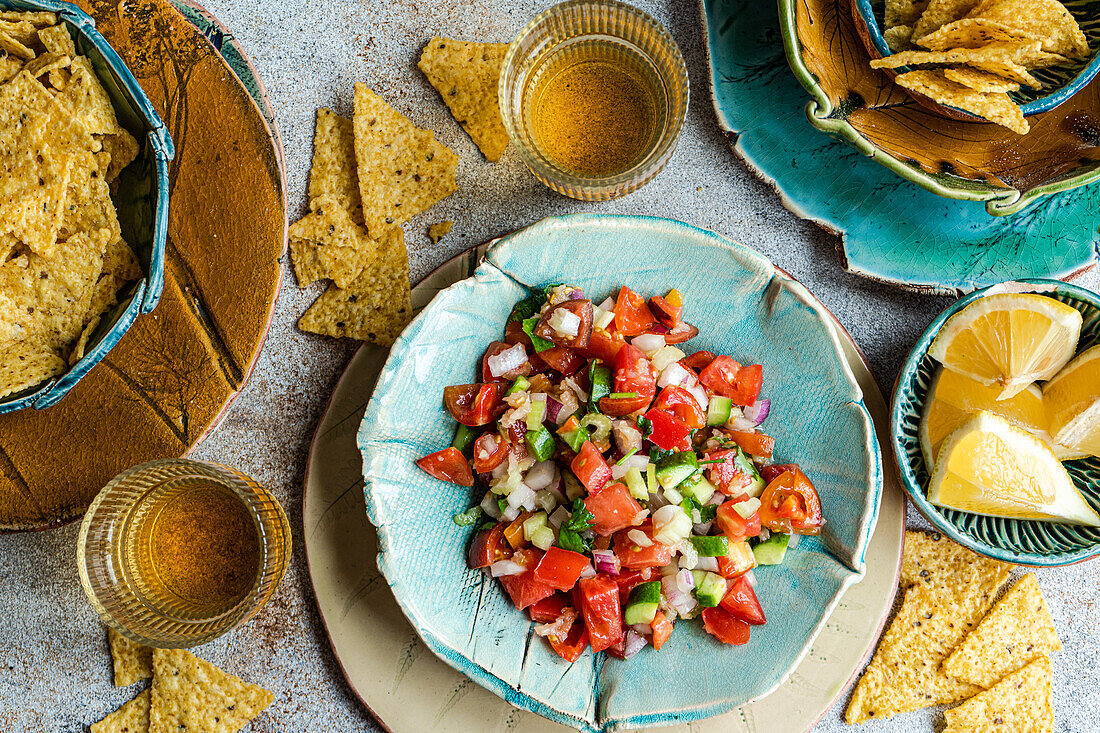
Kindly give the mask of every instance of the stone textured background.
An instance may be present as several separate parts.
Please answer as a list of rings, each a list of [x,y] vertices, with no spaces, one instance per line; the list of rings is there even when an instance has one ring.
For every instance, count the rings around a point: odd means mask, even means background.
[[[720,232],[760,250],[811,288],[839,318],[865,352],[880,385],[889,390],[909,346],[950,300],[913,295],[842,272],[836,253],[837,239],[786,211],[770,187],[756,180],[725,144],[710,104],[697,4],[683,0],[637,1],[665,22],[688,60],[693,101],[679,147],[667,169],[651,185],[620,201],[590,205],[562,198],[537,184],[511,150],[498,165],[487,164],[414,65],[423,42],[437,34],[475,40],[509,40],[528,18],[551,3],[543,0],[309,0],[293,3],[270,0],[210,0],[207,7],[237,35],[266,82],[282,131],[288,163],[289,208],[292,220],[304,212],[314,110],[322,105],[350,114],[353,81],[363,81],[461,155],[458,193],[405,226],[414,281],[464,248],[550,215],[576,211],[648,214],[676,218]],[[201,655],[276,692],[276,703],[247,730],[260,732],[381,730],[348,690],[319,623],[305,567],[300,521],[301,483],[311,436],[334,383],[357,345],[300,333],[293,324],[322,288],[298,289],[289,270],[267,342],[253,377],[224,421],[194,456],[235,465],[271,487],[289,510],[296,546],[291,567],[272,603],[244,628],[201,649]],[[136,693],[112,687],[105,635],[79,587],[74,559],[77,527],[73,525],[46,533],[0,537],[0,731],[81,731]],[[1058,732],[1100,730],[1100,697],[1093,684],[1100,661],[1100,564],[1037,572],[1066,647],[1054,662]],[[931,731],[942,729],[942,715],[928,711],[862,727],[867,731]],[[453,232],[435,246],[425,237],[428,224],[448,218],[455,220]],[[828,733],[849,729],[840,719],[844,700],[813,730]],[[1080,282],[1095,289],[1098,277],[1089,274]],[[787,733],[778,720],[768,733]]]

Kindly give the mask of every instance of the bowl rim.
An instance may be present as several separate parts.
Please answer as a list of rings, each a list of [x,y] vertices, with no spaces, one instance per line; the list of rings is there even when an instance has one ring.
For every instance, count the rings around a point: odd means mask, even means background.
[[[1100,50],[1094,50],[1092,57],[1074,77],[1050,93],[1019,106],[1025,117],[1049,111],[1062,104],[1078,92],[1100,72]],[[852,0],[854,8],[858,13],[867,30],[866,40],[869,40],[881,58],[894,53],[887,44],[881,30],[872,0]],[[935,102],[936,105],[961,113],[970,119],[982,119],[960,108],[952,107]]]
[[[168,129],[134,75],[111,44],[96,29],[94,19],[76,5],[62,0],[0,0],[0,9],[54,12],[72,29],[81,35],[98,50],[123,91],[127,95],[145,124],[146,136],[152,150],[156,185],[153,229],[149,265],[142,277],[138,279],[130,302],[111,328],[85,355],[59,374],[29,388],[32,392],[19,392],[0,400],[0,415],[30,407],[45,409],[59,402],[122,338],[139,315],[151,313],[157,306],[163,290],[169,207],[169,190],[168,167],[175,154],[174,144]]]
[[[899,371],[891,400],[889,421],[890,443],[896,458],[895,464],[903,487],[916,509],[938,530],[954,541],[982,555],[1013,564],[1035,567],[1062,567],[1100,558],[1100,542],[1088,548],[1068,553],[1044,554],[1026,552],[1021,553],[982,542],[960,531],[944,518],[940,510],[928,500],[917,479],[912,463],[906,456],[903,434],[903,408],[915,401],[902,398],[902,388],[912,384],[919,366],[925,358],[933,340],[948,319],[995,288],[1000,292],[1005,285],[1019,283],[1033,287],[1026,291],[1040,294],[1057,292],[1087,303],[1100,311],[1100,295],[1080,286],[1061,281],[1042,278],[1021,278],[977,290],[958,300],[938,315],[917,340]]]
[[[765,697],[785,681],[807,653],[844,593],[864,577],[867,546],[877,524],[883,489],[883,457],[873,420],[863,400],[863,392],[843,355],[839,335],[827,309],[803,284],[776,266],[766,257],[754,249],[715,232],[677,220],[647,215],[630,215],[578,213],[548,217],[495,239],[482,261],[510,277],[491,257],[495,249],[518,237],[528,237],[550,228],[576,227],[582,230],[603,225],[622,226],[671,226],[686,230],[743,257],[753,265],[764,269],[815,318],[820,322],[835,350],[843,380],[849,384],[853,399],[846,403],[858,413],[863,432],[864,450],[868,460],[867,492],[860,516],[862,530],[853,549],[854,567],[841,558],[833,556],[835,561],[848,570],[824,608],[821,617],[792,660],[791,665],[770,687],[751,699],[735,703],[724,701],[700,704],[672,712],[643,713],[591,723],[560,710],[516,688],[439,638],[417,619],[405,597],[394,593],[395,599],[416,633],[430,650],[454,669],[518,707],[536,712],[546,718],[594,733],[643,726],[664,725],[702,720]],[[371,447],[378,444],[374,438],[366,436],[368,423],[376,417],[372,412],[376,394],[372,394],[356,436],[356,443],[364,462],[365,485],[363,489],[368,519],[378,530],[379,547],[377,560],[380,571],[392,589],[389,547],[389,525],[379,520],[368,473]],[[375,390],[387,383],[387,375],[398,372],[400,364],[395,357],[407,341],[403,333],[396,341],[379,374]],[[476,277],[475,272],[440,293],[464,286]],[[426,319],[431,309],[430,302],[414,320]]]
[[[1005,216],[1017,213],[1046,196],[1074,189],[1100,179],[1100,167],[1040,185],[1025,191],[1010,187],[992,186],[984,182],[943,174],[932,174],[917,166],[912,166],[879,148],[845,119],[833,119],[834,105],[802,58],[802,47],[797,28],[797,0],[779,0],[780,27],[788,62],[795,76],[811,97],[805,108],[805,113],[810,123],[817,129],[845,140],[865,155],[907,180],[936,195],[956,200],[985,202],[986,211],[993,216]]]

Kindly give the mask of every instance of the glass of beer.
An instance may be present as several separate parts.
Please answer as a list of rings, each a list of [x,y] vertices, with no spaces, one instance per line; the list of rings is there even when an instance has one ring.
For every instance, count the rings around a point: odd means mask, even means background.
[[[159,648],[188,647],[208,642],[245,622],[270,600],[286,568],[291,548],[290,526],[280,503],[260,484],[226,466],[181,459],[152,461],[125,471],[110,482],[93,501],[84,518],[78,539],[77,558],[82,585],[96,611],[109,626],[138,643]]]

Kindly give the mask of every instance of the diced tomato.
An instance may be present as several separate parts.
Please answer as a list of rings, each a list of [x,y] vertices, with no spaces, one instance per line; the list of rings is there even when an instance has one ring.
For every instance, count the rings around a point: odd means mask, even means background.
[[[539,393],[537,392],[547,393],[551,390],[554,384],[546,374],[542,373],[532,375],[529,379],[529,386],[528,391],[532,393]]]
[[[615,579],[619,589],[620,603],[623,607],[627,603],[630,593],[635,586],[658,578],[658,571],[653,567],[646,567],[636,570],[628,570],[621,572]]]
[[[699,332],[698,328],[685,322],[681,322],[675,328],[670,330],[667,334],[664,334],[666,344],[673,345],[683,343],[697,336]]]
[[[772,464],[762,467],[760,470],[762,477],[766,483],[770,483],[781,474],[796,467],[795,464],[789,464],[785,465],[781,464]]]
[[[535,579],[558,590],[569,591],[577,581],[584,569],[591,565],[586,555],[552,546],[545,553],[534,570]]]
[[[735,449],[707,452],[704,460],[721,460],[721,463],[708,464],[706,469],[709,480],[715,485],[717,489],[728,496],[739,496],[746,493],[752,482],[752,477],[738,468],[734,462],[739,452]]]
[[[719,574],[728,579],[743,575],[756,566],[756,560],[751,548],[746,541],[731,543],[729,551],[726,556],[716,557]]]
[[[621,641],[623,636],[621,608],[619,603],[618,586],[610,577],[601,574],[591,578],[581,579],[577,585],[581,599],[581,612],[593,651],[597,652],[605,649]]]
[[[505,523],[498,523],[492,527],[482,530],[476,534],[471,543],[468,553],[468,566],[473,569],[487,567],[497,561],[510,558],[513,553],[504,536]]]
[[[645,397],[651,400],[656,395],[656,374],[650,362],[640,350],[630,344],[626,344],[618,352],[615,359],[614,378],[614,387],[615,393],[634,393],[640,397]]]
[[[438,479],[467,487],[473,486],[473,475],[470,466],[465,457],[457,448],[450,447],[428,455],[416,461],[417,465],[426,472]]]
[[[698,372],[706,368],[717,357],[713,352],[705,351],[698,351],[680,360],[681,365],[694,370]]]
[[[657,322],[643,298],[626,286],[622,286],[616,301],[614,309],[616,330],[625,337],[635,336],[645,332]]]
[[[506,324],[504,338],[505,342],[511,345],[521,343],[527,348],[529,356],[532,353],[533,347],[530,337],[524,332],[520,321],[511,321]]]
[[[759,536],[761,529],[761,518],[758,512],[754,512],[748,517],[742,517],[735,507],[739,500],[731,500],[724,503],[718,508],[716,519],[719,528],[731,543],[741,542],[751,537]]]
[[[659,650],[671,636],[673,629],[673,623],[669,621],[663,612],[658,610],[655,615],[653,620],[650,625],[653,631],[652,635],[651,642],[655,650]]]
[[[623,417],[645,409],[651,401],[651,397],[645,395],[636,397],[619,397],[615,398],[607,397],[601,398],[599,403],[600,411],[604,414],[613,417]]]
[[[542,552],[536,549],[526,549],[515,552],[511,560],[528,568],[524,573],[517,575],[500,576],[500,581],[518,609],[522,610],[554,594],[555,590],[549,586],[535,579],[533,570],[541,558]]]
[[[481,379],[483,383],[504,382],[514,381],[517,377],[530,375],[533,369],[529,360],[525,359],[523,364],[499,376],[493,377],[488,362],[489,357],[495,356],[513,347],[514,345],[499,341],[493,341],[484,353],[481,362]]]
[[[658,567],[663,567],[671,562],[671,548],[653,540],[652,521],[646,520],[641,526],[631,529],[636,529],[642,532],[652,541],[651,545],[644,547],[638,545],[627,536],[629,530],[620,531],[615,536],[615,552],[623,568],[630,570]]]
[[[566,661],[571,663],[577,661],[589,644],[589,636],[585,625],[578,619],[571,627],[565,639],[561,639],[551,634],[547,639],[554,651]]]
[[[552,623],[557,620],[565,608],[570,606],[567,597],[562,593],[556,593],[543,599],[528,607],[527,611],[532,620],[537,623]]]
[[[485,473],[491,471],[502,464],[508,453],[509,443],[495,433],[487,433],[480,436],[474,441],[473,454],[473,470],[478,473]]]
[[[503,414],[508,407],[502,400],[507,387],[504,383],[491,383],[489,384],[477,384],[449,386],[444,389],[444,399],[446,408],[458,422],[471,427],[481,426],[487,424]]]
[[[810,481],[797,465],[790,465],[770,482],[761,497],[760,517],[763,524],[771,530],[779,532],[815,535],[819,534],[824,523],[822,515],[820,499],[816,490]]]
[[[675,305],[664,297],[658,295],[650,298],[649,302],[650,310],[658,322],[667,329],[674,329],[680,322],[683,311],[682,300],[679,305]]]
[[[580,350],[586,357],[599,359],[607,364],[613,364],[617,353],[626,342],[619,333],[611,334],[602,329],[594,329],[586,348]]]
[[[743,366],[728,356],[718,356],[700,372],[700,381],[715,393],[732,399],[734,405],[745,406],[753,404],[759,395],[762,383],[762,365]]]
[[[557,346],[538,353],[534,356],[549,368],[565,376],[570,376],[574,374],[585,365],[586,361],[576,350],[561,346]]]
[[[680,420],[690,428],[697,429],[705,427],[706,423],[706,412],[693,395],[684,388],[677,386],[669,386],[662,389],[653,408],[668,411]]]
[[[589,342],[593,328],[593,307],[591,301],[584,299],[574,299],[565,301],[548,309],[541,317],[535,329],[535,334],[559,346],[574,348],[584,348]],[[578,332],[573,335],[564,335],[555,330],[551,324],[554,314],[566,311],[579,319]]]
[[[645,414],[645,418],[651,422],[653,432],[648,436],[648,440],[658,447],[664,450],[690,450],[689,438],[691,430],[685,423],[668,412],[658,409],[651,409]]]
[[[631,525],[635,516],[642,510],[640,505],[630,494],[624,483],[616,482],[605,487],[599,493],[591,494],[583,501],[586,507],[594,516],[592,529],[599,535],[608,536]]]
[[[727,435],[735,442],[747,453],[754,456],[771,457],[774,449],[775,439],[762,433],[742,431],[727,430],[723,432]]]
[[[720,603],[720,607],[730,612],[734,617],[751,625],[762,625],[766,623],[765,614],[754,590],[745,575],[729,581],[727,593]]]
[[[591,495],[601,491],[611,480],[612,472],[604,457],[591,441],[585,441],[582,445],[580,452],[571,462],[570,467],[573,473]]]
[[[533,515],[533,512],[527,511],[518,515],[517,518],[507,525],[504,531],[505,538],[510,546],[514,549],[518,550],[529,545],[524,535],[523,528],[523,523]]]
[[[731,613],[720,606],[710,608],[704,608],[702,614],[704,629],[724,643],[736,645],[743,645],[748,642],[750,633],[749,625],[745,622],[734,617]]]

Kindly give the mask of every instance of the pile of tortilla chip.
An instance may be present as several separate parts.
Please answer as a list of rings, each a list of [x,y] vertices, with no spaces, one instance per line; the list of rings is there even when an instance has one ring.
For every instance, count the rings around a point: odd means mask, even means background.
[[[873,68],[915,67],[894,79],[899,85],[943,104],[966,111],[1024,135],[1030,128],[1019,106],[1008,95],[1026,86],[1037,90],[1043,86],[1029,71],[1067,63],[1071,59],[1085,58],[1091,53],[1086,38],[1072,14],[1057,0],[886,0],[884,36],[894,55],[870,61]]]
[[[177,733],[181,731],[201,731],[205,733],[236,733],[269,706],[274,699],[272,693],[228,673],[182,649],[164,650],[140,646],[110,629],[109,636],[117,686],[127,686],[142,679],[152,678],[152,685],[129,702],[91,727],[91,733]]]
[[[78,54],[71,33],[53,12],[0,12],[0,398],[30,388],[65,370],[66,364],[80,359],[103,314],[116,303],[119,289],[142,274],[131,248],[123,241],[110,190],[120,173],[138,154],[138,142],[118,123],[109,98],[86,57]]]
[[[946,711],[947,733],[982,730],[1018,733],[1045,733],[1053,730],[1050,654],[1062,649],[1049,610],[1033,574],[1025,574],[997,599],[1010,580],[1011,565],[975,554],[939,534],[907,531],[901,575],[902,603],[851,697],[845,716],[850,725],[942,704],[963,703]]]

